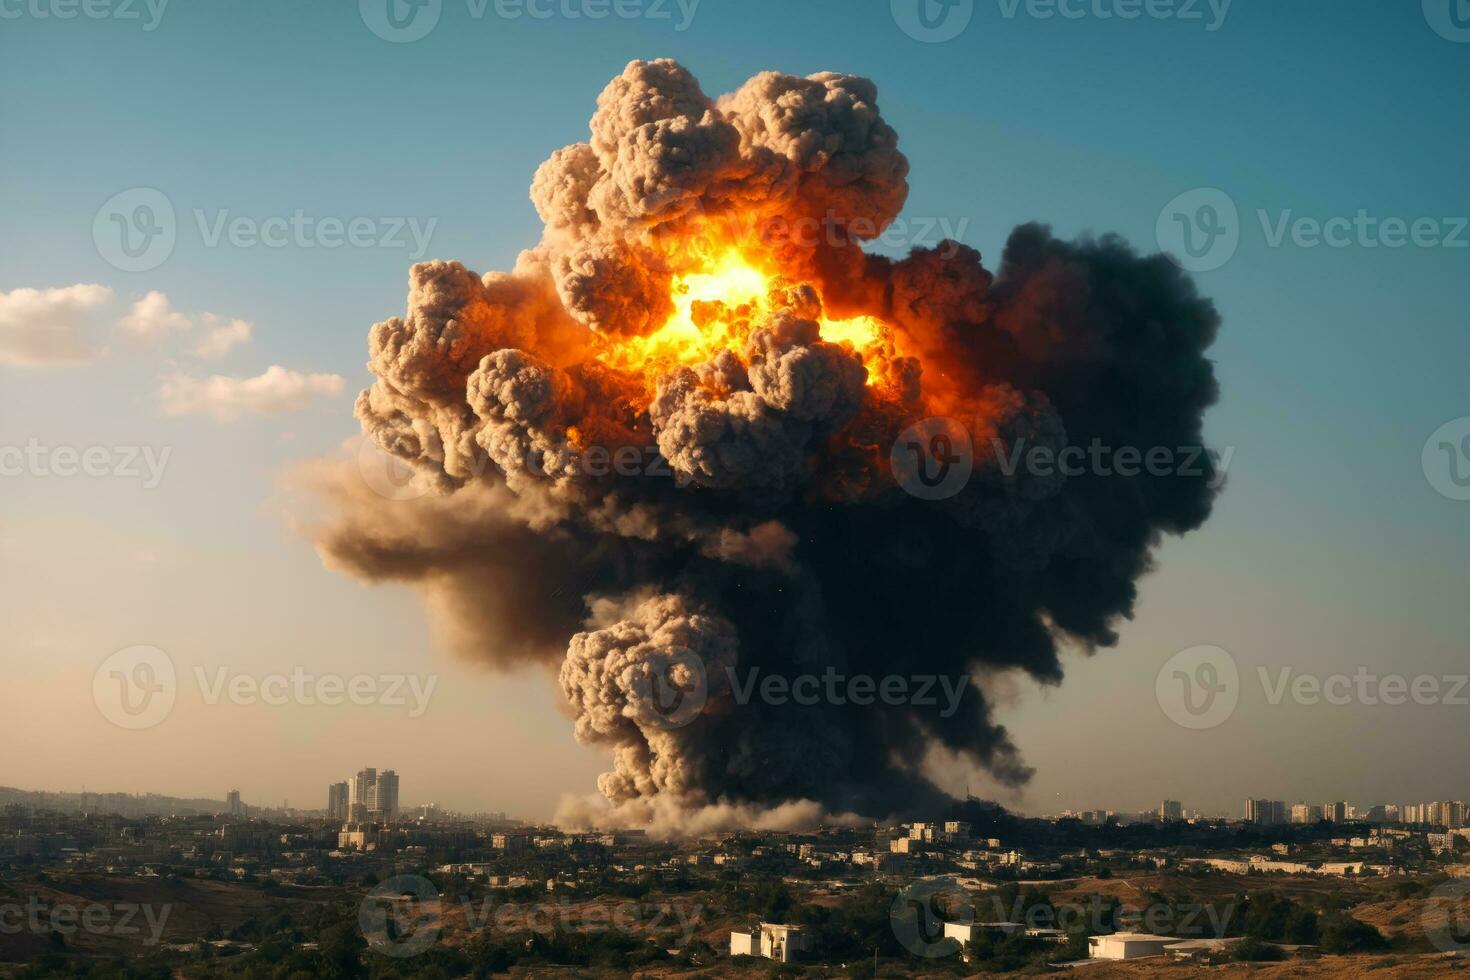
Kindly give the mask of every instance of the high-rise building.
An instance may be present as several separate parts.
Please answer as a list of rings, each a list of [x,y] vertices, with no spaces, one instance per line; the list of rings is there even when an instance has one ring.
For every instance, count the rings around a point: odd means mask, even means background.
[[[368,821],[389,822],[396,820],[399,810],[399,776],[392,770],[379,771],[375,768],[366,768],[358,772],[350,781],[347,819],[351,822],[364,822]]]
[[[350,790],[349,784],[345,781],[328,785],[327,817],[329,820],[345,822],[349,816]]]
[[[1158,812],[1160,821],[1165,822],[1176,822],[1183,820],[1183,811],[1181,802],[1173,800],[1164,800],[1161,804]]]
[[[227,809],[231,816],[238,816],[242,815],[243,809],[243,805],[241,801],[241,793],[237,790],[230,790],[227,795]]]
[[[1265,825],[1286,823],[1287,811],[1284,801],[1260,799],[1246,799],[1245,804],[1244,822]]]
[[[354,822],[363,822],[367,820],[369,811],[375,807],[376,797],[377,769],[367,768],[358,772],[350,781],[349,819]]]
[[[399,777],[394,770],[383,770],[378,777],[375,798],[374,818],[384,822],[391,822],[397,819],[399,808]]]
[[[1323,820],[1323,811],[1321,806],[1298,803],[1291,807],[1290,817],[1292,824],[1315,824]]]
[[[1345,822],[1348,818],[1348,804],[1344,801],[1336,801],[1334,802],[1329,802],[1323,805],[1323,819],[1332,822]]]

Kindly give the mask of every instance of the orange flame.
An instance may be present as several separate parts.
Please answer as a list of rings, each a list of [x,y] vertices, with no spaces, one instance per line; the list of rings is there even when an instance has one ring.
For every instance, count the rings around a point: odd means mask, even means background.
[[[742,357],[750,336],[769,316],[781,312],[787,303],[782,297],[794,284],[735,244],[712,248],[693,248],[685,241],[681,245],[695,256],[688,271],[674,277],[671,297],[675,311],[659,329],[643,337],[602,337],[599,359],[610,366],[642,375],[651,392],[660,377],[678,367],[704,363],[726,349]],[[819,314],[817,320],[823,341],[850,347],[868,368],[870,385],[886,374],[884,361],[894,353],[894,330],[874,316],[859,316],[838,321]]]

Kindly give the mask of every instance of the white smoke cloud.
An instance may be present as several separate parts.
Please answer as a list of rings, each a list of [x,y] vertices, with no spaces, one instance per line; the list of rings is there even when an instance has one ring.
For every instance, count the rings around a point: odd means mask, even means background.
[[[298,372],[274,364],[258,376],[245,378],[216,375],[201,379],[175,373],[164,381],[159,391],[161,407],[165,415],[174,416],[202,414],[221,422],[233,421],[244,415],[273,415],[302,409],[314,398],[337,396],[343,391],[344,379],[336,374]]]
[[[96,359],[99,352],[80,337],[79,328],[83,315],[111,298],[112,290],[99,284],[77,284],[68,287],[41,289],[23,287],[0,293],[0,364],[23,367],[86,363]]]
[[[833,813],[810,799],[789,800],[772,806],[724,801],[700,806],[688,806],[668,797],[651,797],[627,800],[614,805],[601,796],[563,796],[553,820],[562,829],[574,832],[636,828],[646,829],[649,835],[656,838],[688,837],[737,831],[784,832],[792,833],[809,832],[822,827],[857,827],[871,823],[867,818],[850,812]]]

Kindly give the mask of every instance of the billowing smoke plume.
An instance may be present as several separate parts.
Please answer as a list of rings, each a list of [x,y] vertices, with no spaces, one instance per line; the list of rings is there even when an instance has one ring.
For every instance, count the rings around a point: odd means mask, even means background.
[[[1115,237],[1066,243],[1038,224],[1015,229],[993,275],[974,250],[952,241],[890,261],[860,248],[890,223],[906,201],[908,165],[866,79],[827,72],[803,78],[769,72],[714,100],[677,62],[634,62],[599,95],[588,141],[557,150],[536,172],[530,192],[546,231],[510,273],[475,274],[456,262],[426,262],[411,269],[407,314],[374,325],[368,341],[375,380],[355,409],[368,439],[413,467],[432,493],[400,501],[338,483],[334,518],[316,530],[325,559],[359,578],[417,583],[459,647],[499,668],[538,662],[555,671],[579,739],[611,750],[601,793],[629,814],[859,813],[874,816],[926,808],[943,798],[918,765],[934,749],[1018,786],[1031,775],[974,678],[1014,667],[1047,684],[1060,681],[1059,641],[1089,649],[1114,644],[1161,533],[1185,533],[1208,518],[1217,481],[1207,458],[1192,471],[1062,474],[1023,462],[1031,449],[1201,447],[1201,415],[1218,394],[1207,351],[1219,324],[1214,308],[1164,256],[1141,257]],[[952,712],[927,704],[762,698],[759,681],[770,675],[942,677],[965,685]],[[904,479],[902,433],[932,417],[913,465],[939,465],[969,437],[969,479],[941,494]],[[761,295],[731,301],[729,283],[754,273]]]

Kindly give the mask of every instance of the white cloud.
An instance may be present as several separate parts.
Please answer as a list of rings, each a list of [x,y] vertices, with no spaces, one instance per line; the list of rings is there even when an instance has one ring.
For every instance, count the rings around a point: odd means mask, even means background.
[[[81,339],[76,329],[84,312],[107,301],[113,293],[109,288],[95,284],[77,284],[69,287],[48,289],[18,288],[6,293],[0,291],[0,364],[26,366],[86,363],[96,358],[97,351]]]
[[[154,289],[134,303],[129,314],[119,321],[119,326],[134,338],[148,344],[156,343],[170,333],[188,331],[201,324],[209,332],[193,346],[191,353],[196,357],[210,359],[221,357],[232,349],[251,340],[253,336],[253,326],[247,321],[206,312],[195,318],[173,309],[167,295]]]
[[[166,295],[154,289],[134,303],[129,314],[119,321],[119,325],[136,339],[149,343],[155,342],[171,332],[188,330],[193,325],[188,317],[172,309]]]
[[[220,357],[235,347],[248,342],[252,339],[253,327],[249,322],[236,318],[225,322],[225,318],[206,312],[202,319],[203,324],[210,328],[209,332],[195,347],[193,351],[194,355],[201,358],[212,359]]]
[[[279,365],[273,365],[260,375],[248,379],[217,375],[202,380],[177,373],[164,381],[159,392],[163,412],[167,415],[207,414],[217,421],[232,421],[245,414],[270,415],[302,409],[313,398],[340,395],[344,386],[344,378],[334,374],[308,374],[289,370]]]

